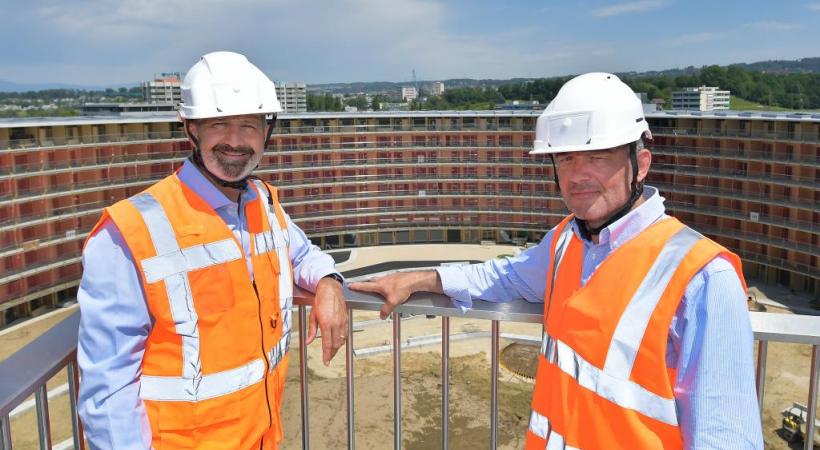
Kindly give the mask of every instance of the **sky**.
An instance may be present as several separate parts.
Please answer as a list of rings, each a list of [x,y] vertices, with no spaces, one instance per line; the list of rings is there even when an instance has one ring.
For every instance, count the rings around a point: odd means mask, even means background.
[[[23,84],[56,83],[91,86],[133,85],[162,72],[185,72],[203,54],[221,49],[241,52],[274,80],[313,84],[362,81],[410,81],[414,68],[419,81],[458,78],[532,78],[575,74],[590,71],[621,72],[820,56],[820,1],[760,0],[735,1],[667,0],[606,1],[590,0],[231,0],[34,0],[30,1],[0,0],[5,21],[0,29],[0,80]]]

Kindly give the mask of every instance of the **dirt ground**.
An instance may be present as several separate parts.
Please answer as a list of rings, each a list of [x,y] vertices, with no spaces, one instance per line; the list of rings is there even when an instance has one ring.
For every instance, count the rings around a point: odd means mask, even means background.
[[[451,345],[450,421],[449,448],[483,448],[489,439],[490,403],[490,344],[488,338],[453,341]],[[402,447],[408,449],[440,449],[441,374],[440,343],[421,348],[403,350],[402,358]],[[393,386],[391,353],[354,358],[356,449],[391,449],[393,440]],[[767,449],[799,449],[801,444],[790,445],[777,434],[781,424],[780,411],[795,402],[807,403],[811,346],[771,343],[768,349],[767,373],[763,409],[764,440]],[[344,354],[340,353],[328,368],[321,365],[319,341],[309,348],[310,440],[312,448],[323,449],[345,448],[347,437]],[[523,440],[528,421],[532,384],[502,369],[499,382],[498,443],[501,449],[523,449]],[[299,391],[298,349],[294,344],[282,412],[286,438],[282,448],[286,450],[301,448],[301,421]],[[62,310],[46,319],[0,332],[0,361],[74,311]],[[376,322],[374,313],[356,312],[355,322],[365,324],[364,329],[353,334],[356,349],[390,344],[391,322]],[[14,449],[38,449],[34,409],[11,421]],[[67,397],[63,395],[49,402],[52,425],[52,440],[55,444],[71,437]],[[440,320],[420,317],[402,321],[402,340],[440,334]],[[489,322],[452,319],[450,335],[489,330]],[[540,335],[540,327],[536,325],[502,323],[501,333]],[[50,390],[64,383],[66,375],[62,372],[48,383]],[[768,312],[790,314],[785,310],[769,307]],[[509,342],[502,339],[502,348]]]

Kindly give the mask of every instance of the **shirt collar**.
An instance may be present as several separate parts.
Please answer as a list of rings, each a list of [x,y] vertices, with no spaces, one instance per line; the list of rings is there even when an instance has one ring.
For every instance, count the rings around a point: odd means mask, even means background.
[[[602,230],[599,235],[599,241],[598,245],[607,245],[613,250],[619,247],[665,215],[665,208],[664,204],[665,198],[660,195],[657,188],[650,186],[644,186],[643,197],[645,201],[618,220]],[[576,235],[580,238],[577,222],[573,221],[573,229]]]
[[[183,183],[198,195],[214,210],[231,205],[238,204],[223,194],[188,158],[184,162],[177,175],[181,182]],[[256,195],[254,189],[246,189],[242,191],[243,203],[255,199]]]

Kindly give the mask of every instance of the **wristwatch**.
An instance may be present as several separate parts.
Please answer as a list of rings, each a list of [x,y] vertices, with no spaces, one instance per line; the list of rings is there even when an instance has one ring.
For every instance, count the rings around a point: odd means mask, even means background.
[[[340,275],[337,273],[331,273],[321,278],[332,278],[339,282],[342,285],[344,285],[344,280],[341,275]]]

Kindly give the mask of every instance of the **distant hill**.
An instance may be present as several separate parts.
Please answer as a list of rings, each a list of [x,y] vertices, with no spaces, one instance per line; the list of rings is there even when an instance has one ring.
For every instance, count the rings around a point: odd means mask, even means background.
[[[774,60],[749,63],[737,63],[719,67],[736,67],[747,71],[778,74],[820,73],[820,57],[812,57],[795,60]],[[621,72],[617,75],[632,78],[638,78],[664,76],[676,77],[683,75],[691,76],[696,75],[706,66],[700,67],[689,66],[685,68],[677,68],[660,71],[630,72]]]
[[[38,91],[54,89],[71,89],[92,91],[103,90],[110,88],[129,87],[138,86],[138,83],[129,83],[117,85],[109,85],[105,86],[93,85],[81,85],[62,83],[34,83],[30,84],[24,83],[17,83],[5,80],[0,80],[0,92],[23,92]]]
[[[362,82],[342,83],[320,84],[312,84],[307,86],[308,91],[312,93],[318,92],[339,94],[372,93],[399,93],[403,87],[409,87],[414,85],[413,81],[393,82],[379,81],[381,82]],[[464,78],[460,79],[434,80],[419,80],[417,83],[422,90],[435,81],[442,81],[447,88],[470,87],[496,87],[512,83],[519,83],[534,80],[530,78],[496,79],[473,79]]]
[[[820,73],[820,57],[811,57],[797,60],[776,60],[747,63],[738,63],[719,67],[737,67],[746,71],[779,74]],[[317,84],[308,85],[308,92],[315,93],[353,94],[363,92],[371,94],[378,93],[397,93],[404,87],[413,85],[413,81],[393,82],[379,81],[381,82],[364,82]],[[442,81],[447,88],[474,87],[496,87],[536,80],[533,78],[493,79],[478,79],[461,78],[441,80],[418,80],[418,85],[423,88],[430,85],[434,81]],[[698,75],[705,66],[699,67],[690,66],[683,68],[676,68],[659,71],[629,72],[622,72],[616,73],[623,78],[643,78],[689,76]]]

